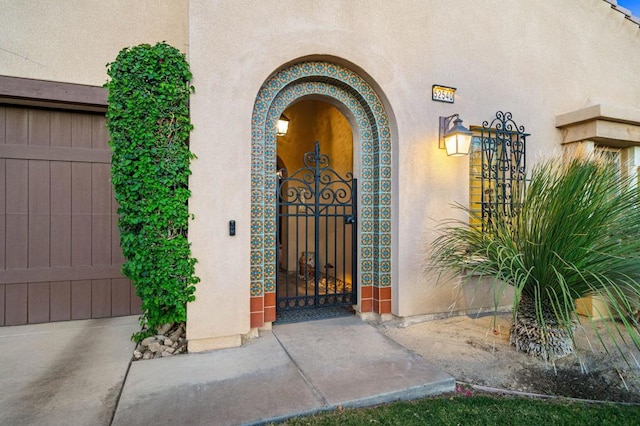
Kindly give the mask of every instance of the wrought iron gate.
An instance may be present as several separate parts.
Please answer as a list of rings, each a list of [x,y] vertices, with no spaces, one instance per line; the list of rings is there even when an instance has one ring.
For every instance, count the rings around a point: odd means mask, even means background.
[[[278,246],[277,271],[277,310],[281,311],[356,304],[357,246],[356,242],[357,182],[349,172],[343,177],[330,168],[329,156],[320,153],[319,143],[315,142],[315,152],[306,152],[303,157],[304,166],[289,176],[285,176],[286,170],[280,170],[277,191],[277,240]]]

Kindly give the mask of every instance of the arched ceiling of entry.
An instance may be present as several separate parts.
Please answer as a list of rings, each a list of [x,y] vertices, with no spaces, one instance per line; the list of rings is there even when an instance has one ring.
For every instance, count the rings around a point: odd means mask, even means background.
[[[353,172],[353,132],[349,122],[342,112],[331,103],[327,102],[325,98],[308,97],[287,107],[285,114],[289,121],[287,134],[278,136],[277,141],[277,155],[287,166],[290,173],[304,166],[303,157],[305,153],[313,151],[315,141],[320,142],[320,150],[330,158],[330,168],[341,174]]]

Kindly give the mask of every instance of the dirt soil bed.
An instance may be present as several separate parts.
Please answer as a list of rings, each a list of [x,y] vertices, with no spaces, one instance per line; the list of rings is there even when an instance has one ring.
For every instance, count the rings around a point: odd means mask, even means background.
[[[380,331],[402,345],[414,351],[454,376],[457,381],[485,387],[537,394],[542,394],[593,400],[640,403],[640,351],[633,347],[626,346],[623,351],[632,367],[626,363],[609,337],[604,340],[610,354],[609,358],[589,324],[585,323],[576,330],[576,340],[578,347],[578,355],[572,355],[551,363],[516,351],[508,342],[512,314],[499,314],[496,318],[492,315],[476,316],[459,316],[407,325],[404,321],[389,321],[375,324]],[[606,335],[604,321],[596,326]]]

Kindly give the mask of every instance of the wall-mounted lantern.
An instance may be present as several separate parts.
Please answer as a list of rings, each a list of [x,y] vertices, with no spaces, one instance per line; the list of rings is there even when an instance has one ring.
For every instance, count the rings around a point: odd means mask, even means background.
[[[446,117],[439,117],[439,148],[446,149],[448,156],[457,156],[468,155],[473,134],[469,129],[463,126],[458,114],[456,114]]]
[[[289,119],[283,114],[282,114],[279,119],[277,123],[277,136],[283,136],[287,134],[289,123]]]

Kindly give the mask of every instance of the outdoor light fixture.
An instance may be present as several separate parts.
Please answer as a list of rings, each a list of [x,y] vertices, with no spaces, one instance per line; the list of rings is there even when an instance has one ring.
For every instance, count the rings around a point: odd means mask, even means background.
[[[279,119],[277,123],[277,134],[278,136],[282,136],[286,135],[288,130],[289,120],[284,114],[282,114]]]
[[[446,117],[439,117],[439,148],[446,149],[448,156],[457,156],[468,155],[473,134],[470,130],[463,126],[458,114],[456,114]]]

